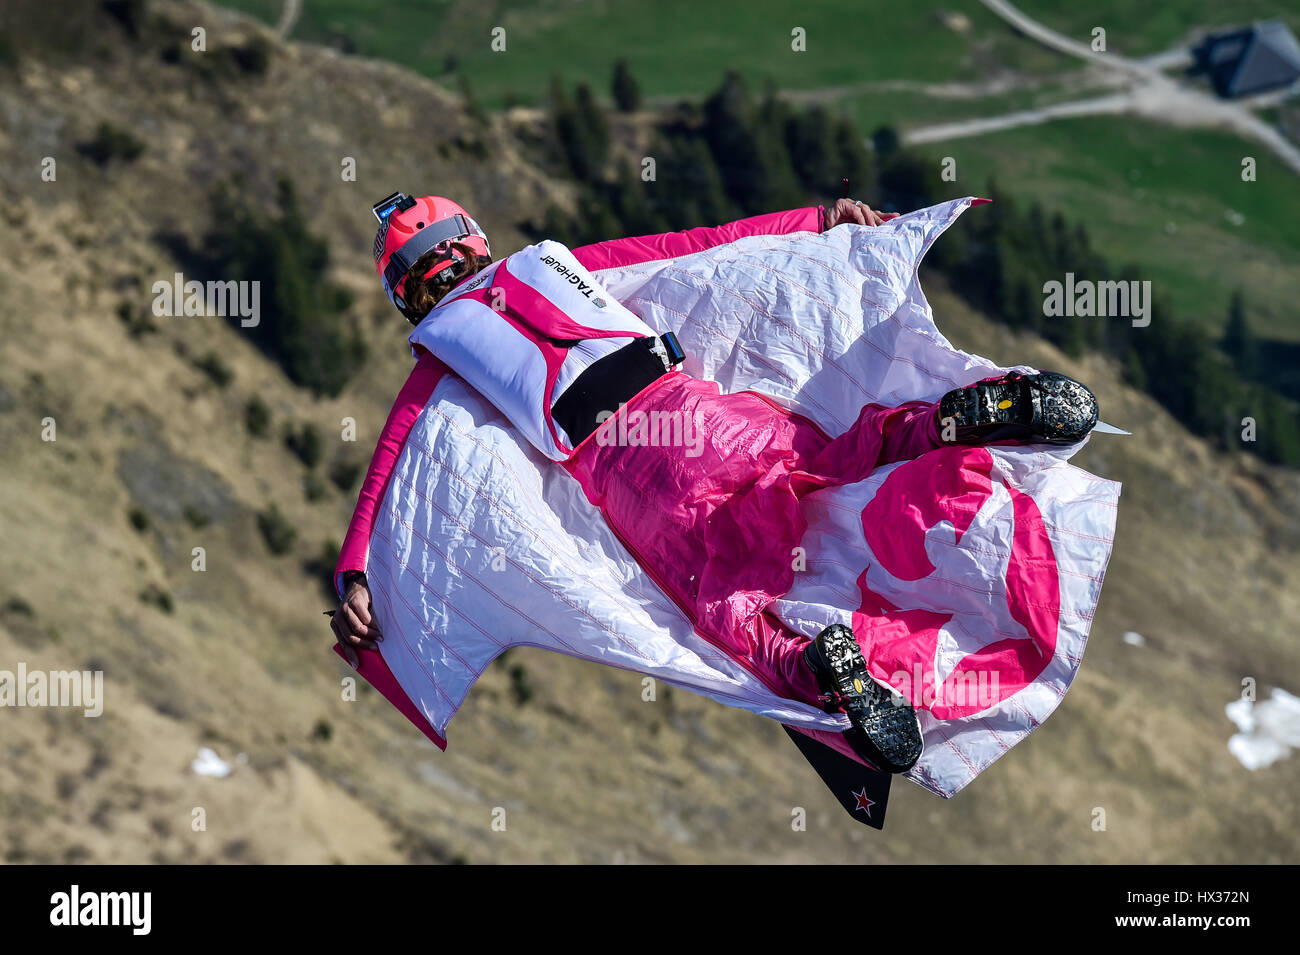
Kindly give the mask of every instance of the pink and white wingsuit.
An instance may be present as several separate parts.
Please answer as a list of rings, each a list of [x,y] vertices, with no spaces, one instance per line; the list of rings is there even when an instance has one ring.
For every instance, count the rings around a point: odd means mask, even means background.
[[[667,318],[644,296],[647,275],[673,282],[672,274],[690,255],[750,255],[752,263],[772,273],[787,236],[820,233],[820,206],[740,220],[717,228],[611,241],[572,250],[550,241],[520,251],[461,283],[410,336],[417,362],[380,436],[336,569],[367,571],[386,641],[380,653],[364,653],[362,672],[441,748],[443,732],[477,674],[507,646],[536,645],[659,676],[776,718],[856,758],[839,731],[844,718],[819,713],[818,690],[800,655],[807,642],[828,621],[817,605],[836,607],[838,622],[851,623],[874,675],[896,685],[920,711],[928,747],[953,740],[952,728],[979,721],[982,743],[965,740],[937,759],[927,754],[913,778],[945,795],[963,785],[1034,726],[1064,694],[1081,653],[1113,532],[1114,484],[1092,484],[1081,494],[1051,496],[1063,506],[1113,495],[1082,549],[1067,527],[1051,528],[1034,500],[1035,471],[1013,449],[960,448],[943,444],[932,400],[856,402],[850,382],[833,383],[826,401],[812,384],[794,396],[764,393],[765,388],[721,390],[715,381],[673,370],[574,448],[549,412],[553,399],[589,363],[640,335],[661,333]],[[509,466],[473,417],[460,427],[446,402],[486,400],[536,451],[575,478],[584,498],[671,604],[642,591],[641,607],[686,618],[693,642],[678,635],[676,647],[618,632],[614,611],[573,606],[575,640],[508,592],[566,572],[549,558],[532,561],[548,505],[574,512],[542,461],[539,489]],[[635,443],[627,440],[629,420],[690,420],[697,442]],[[490,632],[479,612],[510,604],[524,627],[515,633]],[[1058,551],[1087,580],[1080,598],[1063,602]],[[779,376],[782,346],[774,329],[772,355],[734,348]],[[714,653],[724,680],[689,679],[696,660]],[[970,367],[948,378],[952,388],[994,370],[957,351]],[[814,412],[833,403],[859,405],[848,427],[835,427],[834,416]],[[933,530],[950,526],[954,552],[935,560]],[[598,619],[608,634],[584,643],[578,618]],[[1037,683],[1056,693],[1046,706],[1024,705]],[[774,311],[769,317],[815,351],[817,344]],[[909,599],[916,590],[939,586],[945,598],[929,602]],[[920,251],[971,201],[950,207]],[[679,337],[706,344],[708,329],[679,330]],[[961,561],[984,560],[992,574],[971,574]],[[903,303],[886,322],[916,323]],[[486,461],[492,476],[471,475],[470,458]],[[581,602],[602,599],[596,575]],[[462,456],[442,454],[434,446],[464,446]],[[574,547],[609,547],[593,538],[575,540]],[[958,569],[940,586],[939,563]],[[480,557],[496,557],[482,570],[470,565]],[[576,604],[558,585],[548,592]],[[898,227],[880,226],[880,243]]]

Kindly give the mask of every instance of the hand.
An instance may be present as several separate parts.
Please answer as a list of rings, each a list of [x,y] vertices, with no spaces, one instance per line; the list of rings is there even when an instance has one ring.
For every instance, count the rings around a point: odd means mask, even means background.
[[[370,592],[363,575],[354,579],[348,584],[343,601],[332,616],[330,625],[345,658],[355,670],[359,666],[358,647],[376,651],[383,636],[373,618]]]
[[[869,226],[877,226],[898,216],[898,213],[879,213],[873,210],[865,203],[841,197],[825,214],[826,223],[823,232],[837,225],[848,222]]]

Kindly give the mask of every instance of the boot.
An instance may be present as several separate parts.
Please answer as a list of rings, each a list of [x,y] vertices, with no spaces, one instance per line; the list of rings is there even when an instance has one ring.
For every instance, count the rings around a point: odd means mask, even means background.
[[[1012,372],[951,391],[941,399],[938,412],[940,429],[944,430],[949,417],[956,423],[956,444],[980,444],[1016,438],[1028,443],[1072,444],[1082,440],[1097,423],[1099,408],[1094,394],[1081,383],[1058,373],[1042,372],[1032,375]]]
[[[804,650],[804,660],[814,674],[822,692],[821,701],[827,713],[841,712],[848,716],[853,726],[843,735],[858,755],[878,769],[890,773],[902,773],[912,768],[921,755],[923,744],[916,715],[904,698],[890,687],[880,684],[870,676],[852,629],[836,624],[826,628]]]

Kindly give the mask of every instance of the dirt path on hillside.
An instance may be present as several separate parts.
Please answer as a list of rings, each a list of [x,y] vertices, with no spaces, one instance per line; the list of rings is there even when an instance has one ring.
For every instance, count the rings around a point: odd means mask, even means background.
[[[967,121],[923,127],[902,135],[907,144],[935,142],[1046,122],[1058,118],[1106,114],[1129,114],[1177,126],[1225,128],[1264,145],[1296,173],[1300,175],[1300,149],[1272,126],[1255,115],[1252,110],[1277,104],[1290,96],[1289,89],[1237,101],[1227,101],[1185,85],[1162,72],[1162,68],[1187,62],[1186,51],[1175,50],[1138,60],[1111,53],[1101,53],[1030,18],[1006,0],[981,0],[985,6],[1008,22],[1014,28],[1046,46],[1127,78],[1127,89],[1122,93]]]
[[[302,0],[284,0],[280,18],[274,29],[281,38],[286,38],[290,33],[300,17],[302,9]]]

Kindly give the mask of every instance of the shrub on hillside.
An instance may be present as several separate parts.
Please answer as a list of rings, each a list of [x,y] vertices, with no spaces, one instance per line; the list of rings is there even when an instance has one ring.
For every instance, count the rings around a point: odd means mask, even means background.
[[[332,599],[337,599],[334,577],[335,566],[340,553],[340,545],[335,540],[325,540],[314,556],[307,558],[303,563],[303,571],[318,581],[325,592]]]
[[[19,58],[16,45],[8,32],[0,32],[0,67],[13,68],[17,66],[19,62]]]
[[[116,310],[117,317],[123,322],[130,337],[134,339],[138,339],[158,331],[158,327],[149,311],[124,301],[119,304]]]
[[[139,38],[146,21],[148,13],[148,0],[103,0],[102,6],[105,11],[119,22],[132,38]]]
[[[234,372],[215,351],[209,351],[194,360],[194,367],[205,375],[219,387],[224,388],[230,384],[234,376]]]
[[[315,426],[310,423],[303,423],[298,428],[288,427],[285,436],[285,444],[299,459],[308,468],[315,468],[322,456],[322,442],[318,431]]]
[[[323,499],[328,494],[328,484],[317,472],[311,472],[304,477],[303,487],[305,496],[308,501],[315,502]]]
[[[132,162],[144,152],[145,144],[130,133],[107,122],[102,122],[97,125],[94,137],[78,146],[79,151],[100,166],[105,166],[116,160]]]
[[[269,407],[260,396],[254,395],[248,401],[245,406],[245,426],[250,435],[257,438],[264,438],[269,434],[271,421],[271,412]]]
[[[296,538],[296,530],[274,503],[269,508],[257,515],[257,524],[267,546],[271,553],[278,556],[289,552]]]
[[[148,514],[142,509],[138,507],[131,507],[128,512],[128,519],[133,528],[138,532],[143,533],[149,528],[150,522]]]
[[[156,607],[164,613],[171,614],[174,610],[174,601],[169,592],[155,584],[150,584],[138,595],[141,602]]]
[[[514,664],[509,667],[509,674],[512,694],[517,705],[522,706],[528,703],[535,696],[535,691],[525,667],[521,664]]]
[[[363,465],[357,461],[341,458],[333,462],[329,470],[329,478],[339,490],[346,493],[354,488],[363,470]]]
[[[271,47],[269,42],[259,34],[254,34],[239,44],[223,47],[220,51],[237,70],[243,73],[255,76],[265,75],[269,67],[271,55]]]

